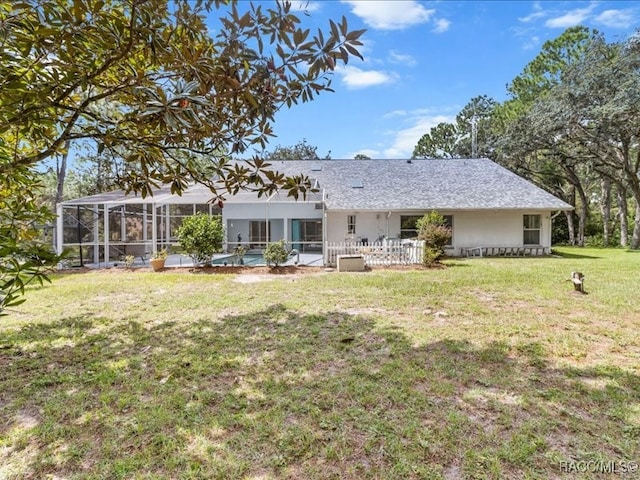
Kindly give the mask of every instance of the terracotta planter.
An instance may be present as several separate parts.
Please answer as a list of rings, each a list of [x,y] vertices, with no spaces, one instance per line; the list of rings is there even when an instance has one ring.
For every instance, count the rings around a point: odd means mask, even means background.
[[[165,265],[165,259],[161,258],[157,258],[159,259],[151,259],[150,262],[153,271],[158,271],[163,269]]]

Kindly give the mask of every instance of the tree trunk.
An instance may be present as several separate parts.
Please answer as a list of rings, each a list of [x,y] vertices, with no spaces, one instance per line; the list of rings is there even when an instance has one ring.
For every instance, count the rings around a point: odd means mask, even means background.
[[[626,190],[622,185],[618,185],[617,192],[617,200],[619,212],[620,228],[620,247],[628,247],[628,213],[627,194]]]
[[[575,232],[574,215],[574,211],[566,211],[565,214],[567,219],[568,235],[568,241],[569,245],[574,246],[575,244]],[[575,188],[572,184],[569,191],[569,204],[575,207],[576,203]]]
[[[56,205],[63,201],[64,193],[64,185],[66,177],[67,163],[68,153],[70,146],[70,142],[68,139],[65,143],[64,152],[57,162],[56,169],[57,180],[55,201],[54,206],[55,210]]]
[[[578,246],[584,246],[585,238],[585,229],[588,213],[588,205],[586,195],[581,185],[577,185],[576,189],[580,199],[580,207],[578,210],[578,232],[576,242]]]
[[[636,199],[635,203],[636,205],[635,213],[633,234],[632,236],[630,248],[635,250],[640,248],[640,202]]]
[[[564,211],[567,220],[568,238],[568,242],[571,246],[575,245],[575,235],[574,216],[574,212],[572,211]]]
[[[611,214],[611,181],[608,177],[604,176],[601,179],[601,198],[600,205],[603,224],[603,246],[609,246],[610,240]]]

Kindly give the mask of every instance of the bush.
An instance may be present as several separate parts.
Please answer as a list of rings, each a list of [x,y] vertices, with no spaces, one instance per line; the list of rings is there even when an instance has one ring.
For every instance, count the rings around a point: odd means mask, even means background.
[[[264,251],[263,255],[268,266],[270,266],[273,264],[276,268],[281,264],[286,262],[288,258],[288,253],[286,249],[284,239],[274,243],[269,243]]]
[[[182,224],[177,230],[177,236],[181,246],[184,250],[192,259],[195,265],[211,265],[211,261],[213,254],[222,250],[224,235],[224,230],[220,216],[212,217],[207,214],[200,213],[195,215],[187,217],[183,220]]]
[[[426,266],[432,266],[437,263],[444,253],[444,248],[451,239],[451,230],[446,224],[444,217],[436,212],[432,212],[419,219],[416,224],[418,231],[418,239],[424,241],[425,245],[423,255],[423,264]]]

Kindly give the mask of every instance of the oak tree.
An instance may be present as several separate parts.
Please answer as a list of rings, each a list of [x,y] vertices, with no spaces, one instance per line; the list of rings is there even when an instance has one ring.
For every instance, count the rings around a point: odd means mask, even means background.
[[[282,190],[297,198],[311,189],[310,181],[303,176],[286,177],[257,156],[243,162],[231,162],[229,158],[253,148],[264,149],[273,133],[272,124],[277,110],[315,99],[318,94],[331,91],[331,73],[339,63],[347,63],[352,56],[362,58],[358,50],[363,30],[350,31],[345,18],[329,21],[326,30],[305,28],[289,2],[277,1],[270,5],[218,0],[0,0],[0,175],[5,201],[15,205],[17,190],[37,191],[36,176],[40,164],[79,142],[90,142],[98,155],[106,152],[123,164],[117,180],[127,190],[149,195],[156,186],[170,183],[173,193],[180,193],[193,181],[209,186],[214,200],[247,188],[262,194]],[[35,223],[40,213],[35,208],[21,213],[19,224],[2,218],[2,227],[14,233]],[[23,253],[18,239],[11,258],[26,263],[28,248]],[[6,262],[9,252],[0,245],[0,269],[11,278]],[[8,297],[2,289],[0,299]],[[203,169],[202,158],[208,159]]]

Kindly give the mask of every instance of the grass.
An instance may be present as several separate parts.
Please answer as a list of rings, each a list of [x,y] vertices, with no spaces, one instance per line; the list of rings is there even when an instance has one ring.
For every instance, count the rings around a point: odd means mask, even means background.
[[[323,273],[272,277],[260,283],[239,283],[235,275],[106,271],[57,276],[52,284],[30,290],[28,302],[0,321],[0,479],[310,479],[514,478],[531,479],[578,478],[561,467],[572,461],[640,462],[640,305],[637,301],[640,254],[619,250],[561,249],[562,258],[450,260],[445,269],[405,271],[379,270],[361,274]],[[575,294],[568,279],[574,269],[586,274],[586,295]],[[579,478],[600,478],[596,472],[581,472]]]

